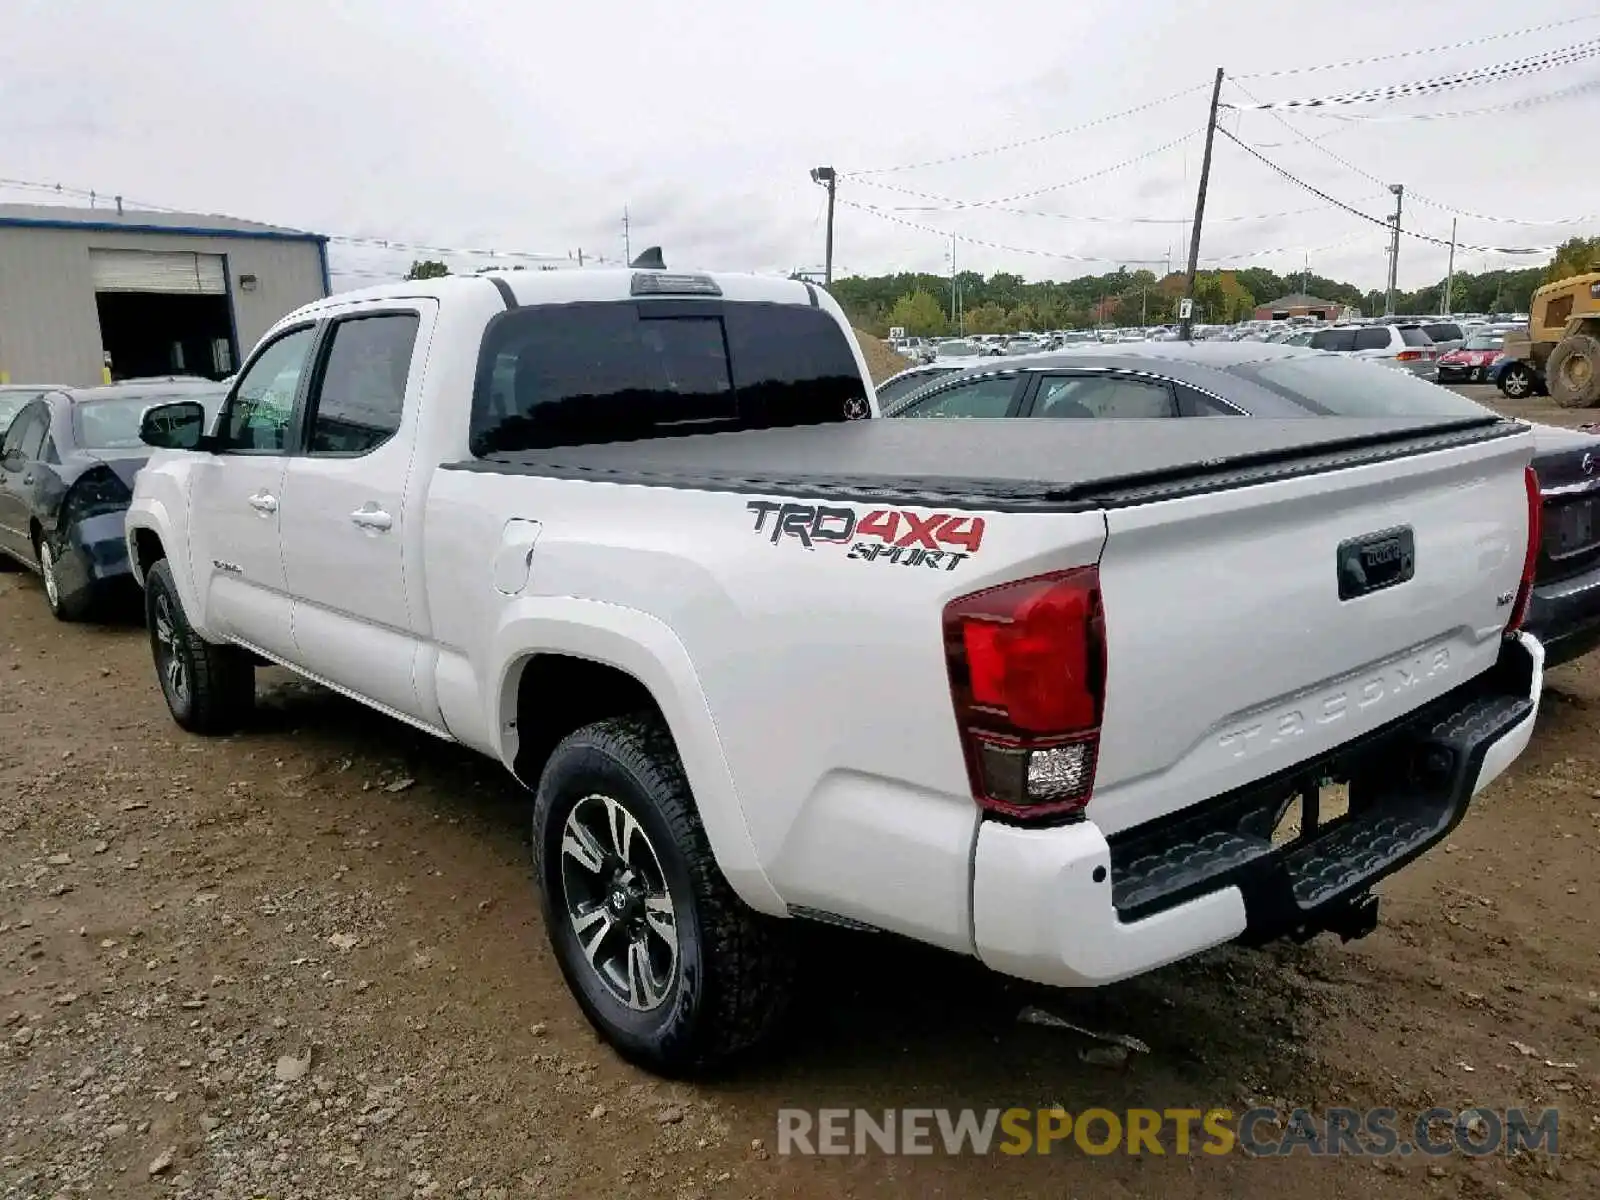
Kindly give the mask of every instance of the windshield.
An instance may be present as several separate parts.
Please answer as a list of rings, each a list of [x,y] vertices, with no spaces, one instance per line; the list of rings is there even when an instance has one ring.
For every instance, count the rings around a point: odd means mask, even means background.
[[[216,393],[188,391],[180,394],[156,394],[78,402],[73,407],[74,438],[79,448],[92,450],[133,449],[143,446],[139,433],[143,413],[153,406],[187,400],[201,403],[209,421],[219,407],[223,392],[219,389]]]
[[[925,386],[941,376],[957,368],[948,367],[933,370],[921,371],[894,378],[877,388],[876,392],[881,409],[894,402]]]
[[[1504,333],[1482,333],[1473,336],[1464,344],[1463,349],[1474,351],[1488,351],[1500,349],[1503,345],[1505,337]]]
[[[0,433],[4,432],[21,408],[44,393],[24,390],[0,391]]]
[[[1335,356],[1307,355],[1239,365],[1229,370],[1266,387],[1313,413],[1351,417],[1449,417],[1468,418],[1493,416],[1491,411],[1450,391],[1407,372],[1372,362]]]

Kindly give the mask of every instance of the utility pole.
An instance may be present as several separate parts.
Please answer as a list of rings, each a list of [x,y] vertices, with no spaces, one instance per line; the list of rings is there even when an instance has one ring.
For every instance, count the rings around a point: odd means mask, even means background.
[[[624,263],[631,263],[632,259],[631,250],[630,223],[628,207],[625,205],[622,223],[625,253],[624,258]]]
[[[1452,222],[1452,228],[1443,311],[1444,315],[1449,316],[1453,311],[1453,278],[1458,219],[1453,217]]]
[[[1404,184],[1390,184],[1389,189],[1396,197],[1396,209],[1391,218],[1392,226],[1387,287],[1385,305],[1385,316],[1394,316],[1403,198]]]
[[[832,166],[820,166],[812,169],[810,173],[813,182],[824,184],[827,189],[827,207],[824,276],[824,287],[830,286],[832,278],[834,235],[834,220],[837,172]]]
[[[956,328],[958,335],[960,331],[958,319],[958,298],[956,252],[956,239],[952,233],[950,241],[950,263],[951,303],[950,318],[952,326]]]
[[[1193,315],[1192,310],[1203,218],[1208,186],[1221,89],[1224,77],[1223,68],[1217,67],[1208,120],[1205,145],[1195,211],[1191,232],[1184,298],[1190,311],[1189,316],[1181,317],[1180,338],[1185,341],[1192,340]]]
[[[580,269],[584,264],[584,253],[581,247],[577,251],[577,262]]]

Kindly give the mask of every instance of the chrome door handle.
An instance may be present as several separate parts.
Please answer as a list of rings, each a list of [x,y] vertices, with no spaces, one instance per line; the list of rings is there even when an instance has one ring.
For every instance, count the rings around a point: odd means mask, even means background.
[[[391,530],[393,522],[391,515],[387,512],[374,506],[368,505],[354,511],[350,514],[350,518],[353,523],[362,528],[381,532]]]
[[[22,482],[26,485],[32,484],[34,481],[34,477],[31,473],[24,475]]]
[[[260,513],[269,515],[275,513],[278,508],[278,499],[269,493],[263,491],[251,495],[248,499],[248,503]]]

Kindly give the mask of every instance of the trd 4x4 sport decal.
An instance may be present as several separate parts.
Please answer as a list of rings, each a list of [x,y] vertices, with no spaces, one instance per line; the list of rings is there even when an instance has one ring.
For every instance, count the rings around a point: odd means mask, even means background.
[[[833,546],[848,546],[848,559],[951,570],[980,550],[986,524],[982,517],[942,513],[921,513],[904,509],[879,509],[860,515],[851,507],[760,500],[747,502],[747,510],[755,515],[753,531],[766,536],[774,546],[791,539],[809,550]]]

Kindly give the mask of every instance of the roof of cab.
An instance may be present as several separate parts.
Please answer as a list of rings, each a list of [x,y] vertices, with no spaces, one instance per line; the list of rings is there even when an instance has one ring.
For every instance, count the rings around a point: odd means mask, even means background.
[[[814,285],[782,277],[735,273],[593,267],[578,269],[536,270],[498,270],[479,274],[387,283],[336,294],[306,307],[306,312],[350,301],[424,297],[446,298],[491,286],[508,288],[518,305],[632,300],[633,276],[640,274],[701,276],[712,278],[721,290],[723,300],[819,305],[824,295]]]

